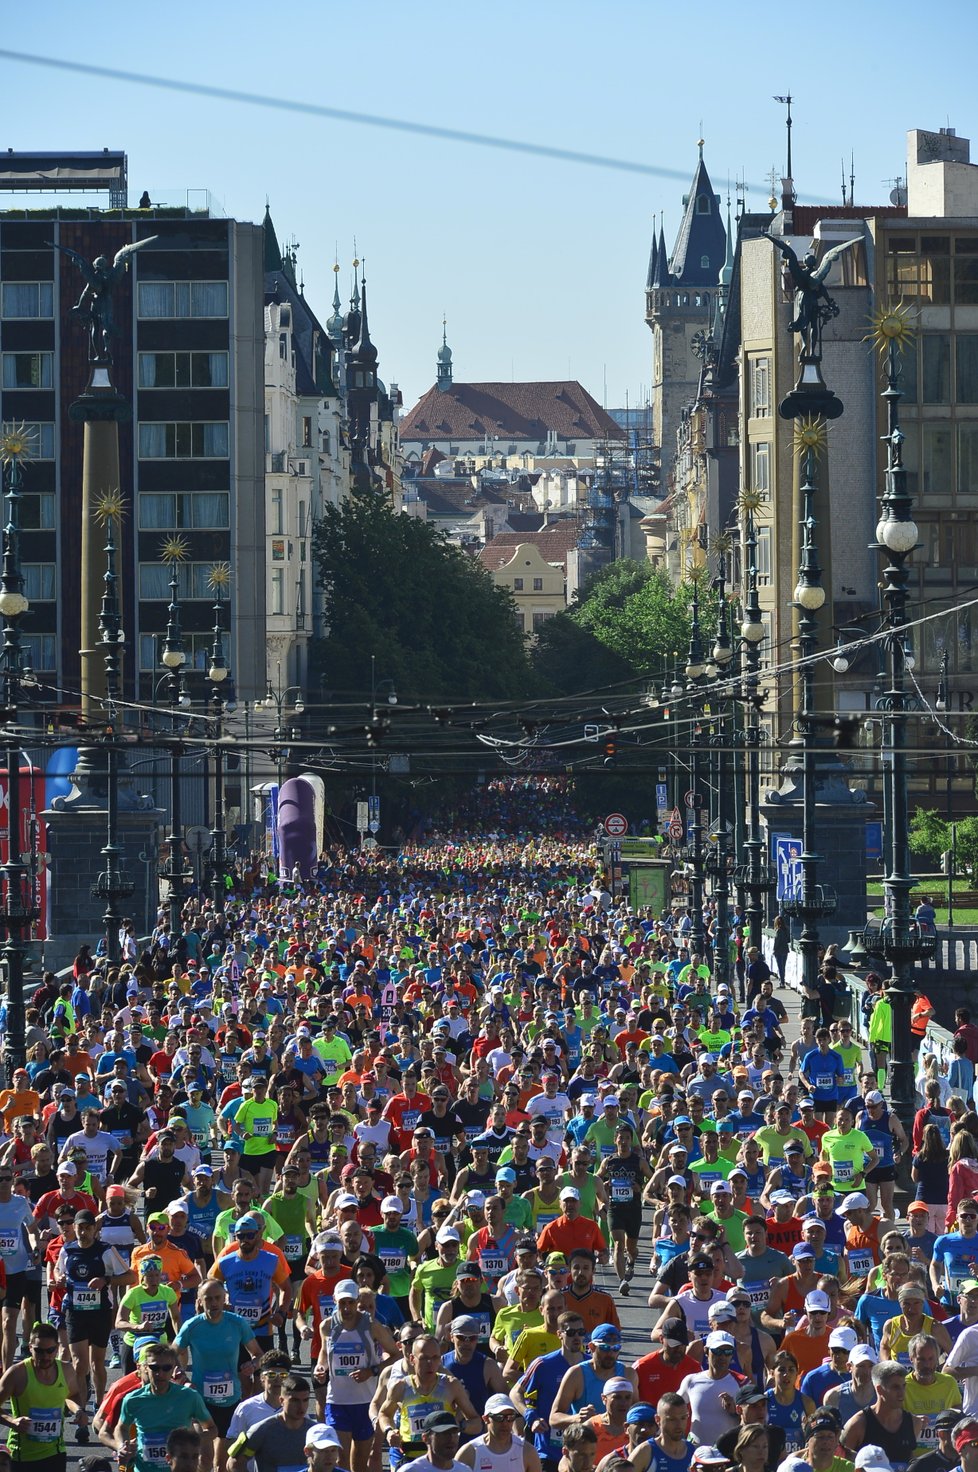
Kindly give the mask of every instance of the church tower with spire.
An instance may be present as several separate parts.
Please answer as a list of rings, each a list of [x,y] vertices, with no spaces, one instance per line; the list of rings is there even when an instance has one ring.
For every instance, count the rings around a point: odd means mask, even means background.
[[[715,322],[721,274],[727,255],[727,234],[722,221],[720,196],[715,193],[703,158],[703,139],[698,142],[699,155],[690,190],[683,200],[684,212],[671,255],[667,253],[663,227],[653,237],[646,287],[646,320],[653,334],[652,397],[653,441],[659,449],[661,464],[661,487],[664,494],[669,490],[672,464],[676,451],[676,436],[684,407],[697,397],[703,345]]]
[[[447,343],[447,320],[443,318],[443,342],[437,354],[437,373],[436,386],[439,392],[447,392],[451,389],[453,379],[452,352]]]

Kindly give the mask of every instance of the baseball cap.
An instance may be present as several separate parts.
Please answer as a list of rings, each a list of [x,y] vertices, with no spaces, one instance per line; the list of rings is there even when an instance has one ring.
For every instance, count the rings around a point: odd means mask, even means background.
[[[124,1185],[116,1183],[109,1185],[106,1189],[106,1198],[118,1199],[120,1198],[125,1199],[126,1193],[126,1189]]]
[[[77,1171],[75,1166],[70,1162],[62,1162],[57,1166],[56,1175],[65,1175],[73,1177],[77,1176]]]
[[[913,1201],[907,1204],[906,1213],[909,1218],[910,1212],[919,1213],[929,1213],[929,1206],[924,1201]]]
[[[191,1172],[192,1176],[198,1176],[206,1178],[212,1178],[214,1173],[210,1165],[204,1164],[198,1164]]]
[[[649,1403],[643,1401],[633,1405],[626,1414],[625,1420],[627,1425],[634,1425],[654,1422],[656,1416],[656,1408]]]
[[[461,1262],[457,1265],[455,1275],[457,1280],[481,1280],[482,1276],[482,1271],[478,1262],[465,1261],[467,1262]]]
[[[667,1180],[667,1186],[671,1186],[676,1185],[686,1189],[687,1183],[684,1177],[679,1175],[672,1175]]]
[[[607,1323],[603,1323],[595,1326],[590,1335],[590,1343],[602,1346],[620,1348],[622,1340],[621,1331],[617,1326]]]
[[[955,1408],[950,1408],[938,1413],[934,1421],[935,1428],[941,1430],[952,1430],[963,1418],[964,1414],[962,1410]]]
[[[689,1332],[685,1321],[680,1319],[674,1319],[659,1325],[659,1334],[664,1344],[685,1345],[689,1343]]]
[[[858,1343],[850,1350],[849,1359],[850,1366],[862,1362],[873,1364],[878,1363],[879,1357],[875,1349],[866,1344]]]
[[[236,1220],[233,1225],[233,1231],[235,1232],[252,1230],[261,1232],[264,1231],[264,1220],[254,1213],[248,1212]]]
[[[708,1270],[712,1271],[714,1266],[712,1259],[704,1255],[700,1255],[689,1260],[688,1266],[691,1271],[702,1270]]]
[[[727,1194],[732,1194],[731,1188],[728,1181],[724,1180],[717,1180],[710,1186],[710,1195]]]
[[[821,1312],[828,1312],[832,1309],[828,1295],[820,1290],[816,1289],[806,1295],[804,1304],[806,1313]]]
[[[830,1349],[840,1348],[852,1351],[859,1341],[855,1331],[847,1327],[840,1327],[833,1330],[830,1334],[828,1343]]]
[[[772,1204],[793,1204],[795,1199],[791,1193],[786,1190],[780,1189],[771,1193],[770,1200]]]
[[[441,1431],[459,1431],[459,1423],[453,1414],[444,1410],[438,1410],[428,1415],[422,1423],[422,1431],[430,1433]],[[455,1320],[452,1326],[453,1333],[457,1326],[459,1321]]]
[[[359,1288],[355,1281],[351,1279],[345,1279],[338,1282],[333,1290],[333,1297],[337,1302],[342,1298],[348,1298],[357,1299],[359,1292]]]
[[[784,1149],[786,1156],[791,1155],[804,1154],[804,1148],[801,1142],[793,1138],[786,1142]]]
[[[168,1204],[164,1209],[167,1216],[173,1216],[179,1214],[187,1214],[187,1208],[181,1200],[177,1200]]]
[[[488,1417],[516,1410],[514,1404],[508,1395],[496,1393],[490,1396],[486,1402],[484,1414]]]
[[[339,1437],[332,1427],[324,1423],[315,1422],[306,1429],[304,1443],[304,1448],[318,1450],[342,1446]],[[453,1418],[453,1424],[457,1424]]]
[[[706,1336],[705,1343],[707,1350],[712,1350],[728,1348],[732,1351],[736,1348],[736,1343],[733,1337],[729,1334],[722,1331],[713,1331]]]
[[[892,1463],[882,1448],[876,1445],[868,1445],[859,1449],[854,1458],[854,1465],[858,1472],[893,1472]],[[978,1426],[974,1427],[974,1435],[967,1440],[978,1440]]]
[[[735,1176],[747,1180],[749,1179],[748,1173],[742,1166],[736,1166],[729,1172],[728,1181],[732,1180]]]
[[[481,1327],[479,1321],[473,1316],[463,1314],[454,1319],[450,1326],[450,1335],[469,1334],[481,1334]]]
[[[709,1466],[726,1465],[728,1459],[719,1450],[716,1446],[703,1444],[696,1447],[692,1454],[691,1465],[698,1466]]]
[[[708,1312],[708,1318],[711,1324],[717,1324],[723,1322],[733,1322],[736,1318],[736,1308],[725,1300],[721,1299],[710,1305]]]
[[[449,1242],[460,1243],[460,1234],[452,1228],[443,1227],[438,1230],[435,1241],[442,1244]]]
[[[860,1209],[868,1209],[870,1204],[866,1195],[861,1192],[853,1192],[846,1195],[838,1209],[838,1214],[843,1215],[850,1211]]]
[[[382,1213],[391,1212],[395,1211],[399,1213],[403,1214],[405,1210],[404,1205],[398,1197],[393,1195],[384,1198],[380,1208]]]
[[[956,1451],[960,1453],[965,1447],[978,1441],[978,1421],[969,1418],[968,1422],[957,1429],[953,1438],[953,1444]]]
[[[886,1103],[883,1094],[878,1090],[872,1090],[864,1096],[866,1105],[876,1105]]]
[[[575,1188],[571,1186],[566,1186],[559,1192],[559,1200],[572,1199],[580,1201],[580,1192]]]
[[[767,1399],[765,1391],[760,1389],[754,1383],[748,1383],[736,1394],[736,1405],[743,1406],[759,1403]]]
[[[795,1260],[809,1258],[814,1259],[816,1255],[812,1247],[804,1241],[795,1245],[791,1253],[791,1257]]]
[[[495,1179],[496,1183],[510,1183],[515,1184],[517,1181],[517,1175],[510,1167],[503,1167],[496,1171]]]
[[[476,1190],[471,1190],[466,1195],[466,1205],[481,1208],[485,1207],[486,1198],[483,1192]]]
[[[337,1210],[352,1208],[358,1207],[360,1203],[355,1195],[350,1192],[338,1193],[334,1204]]]

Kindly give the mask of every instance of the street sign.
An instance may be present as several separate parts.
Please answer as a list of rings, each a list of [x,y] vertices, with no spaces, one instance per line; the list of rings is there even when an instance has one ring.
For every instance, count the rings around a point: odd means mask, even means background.
[[[668,832],[670,839],[677,841],[683,839],[684,829],[682,819],[674,814],[669,823]]]
[[[186,828],[184,836],[184,840],[189,853],[202,854],[208,851],[212,842],[211,830],[203,825],[193,825]]]
[[[666,782],[663,780],[656,783],[656,797],[657,813],[662,814],[668,810],[668,795]]]
[[[696,804],[697,795],[695,791],[689,790],[684,795],[684,804],[688,809],[692,809]]]
[[[369,822],[369,829],[371,833],[375,835],[379,831],[380,823],[375,818]]]
[[[356,825],[358,832],[363,833],[368,832],[369,822],[369,814],[368,803],[365,801],[358,801],[356,805]]]
[[[604,825],[606,833],[612,837],[620,837],[627,833],[628,829],[628,822],[624,815],[617,812],[608,815],[605,820]]]

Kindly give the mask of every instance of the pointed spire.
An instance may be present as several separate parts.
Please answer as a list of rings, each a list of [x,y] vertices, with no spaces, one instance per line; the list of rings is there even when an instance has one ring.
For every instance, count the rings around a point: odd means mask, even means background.
[[[728,289],[733,275],[734,258],[733,233],[731,224],[730,201],[728,194],[726,214],[726,251],[724,263],[719,276],[720,285]]]
[[[368,362],[375,366],[378,358],[378,353],[370,338],[368,322],[367,306],[366,280],[364,275],[361,282],[360,305],[360,335],[353,352],[360,362]]]
[[[719,196],[715,194],[703,157],[701,141],[698,159],[689,193],[684,198],[684,213],[670,261],[671,274],[681,286],[715,286],[725,252],[726,239],[720,212]]]
[[[656,262],[655,275],[651,283],[652,287],[664,287],[670,284],[671,278],[664,234],[664,225],[660,224],[660,228],[656,250]]]
[[[437,354],[437,381],[436,385],[439,391],[444,392],[450,390],[452,383],[452,352],[447,343],[447,319],[443,316],[443,340],[442,345]]]
[[[274,225],[272,221],[267,200],[263,222],[264,242],[263,267],[265,272],[276,272],[282,270],[282,253],[278,241]]]
[[[658,235],[656,229],[656,218],[654,214],[653,221],[652,239],[646,285],[647,289],[651,289],[656,285],[658,269]]]
[[[333,311],[326,324],[326,329],[331,341],[337,343],[341,341],[343,330],[343,318],[341,308],[341,302],[338,287],[338,276],[340,269],[338,261],[334,259],[334,290],[332,303]]]

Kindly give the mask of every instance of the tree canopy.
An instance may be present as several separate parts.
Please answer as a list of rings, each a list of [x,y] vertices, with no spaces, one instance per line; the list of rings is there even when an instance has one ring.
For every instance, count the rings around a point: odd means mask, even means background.
[[[340,506],[328,506],[313,529],[312,548],[325,598],[326,635],[312,646],[313,669],[335,690],[364,690],[369,682],[369,657],[377,656],[377,673],[414,698],[441,701],[493,698],[516,699],[531,691],[532,674],[511,594],[495,585],[485,569],[423,521],[396,513],[375,491],[354,491]]]

